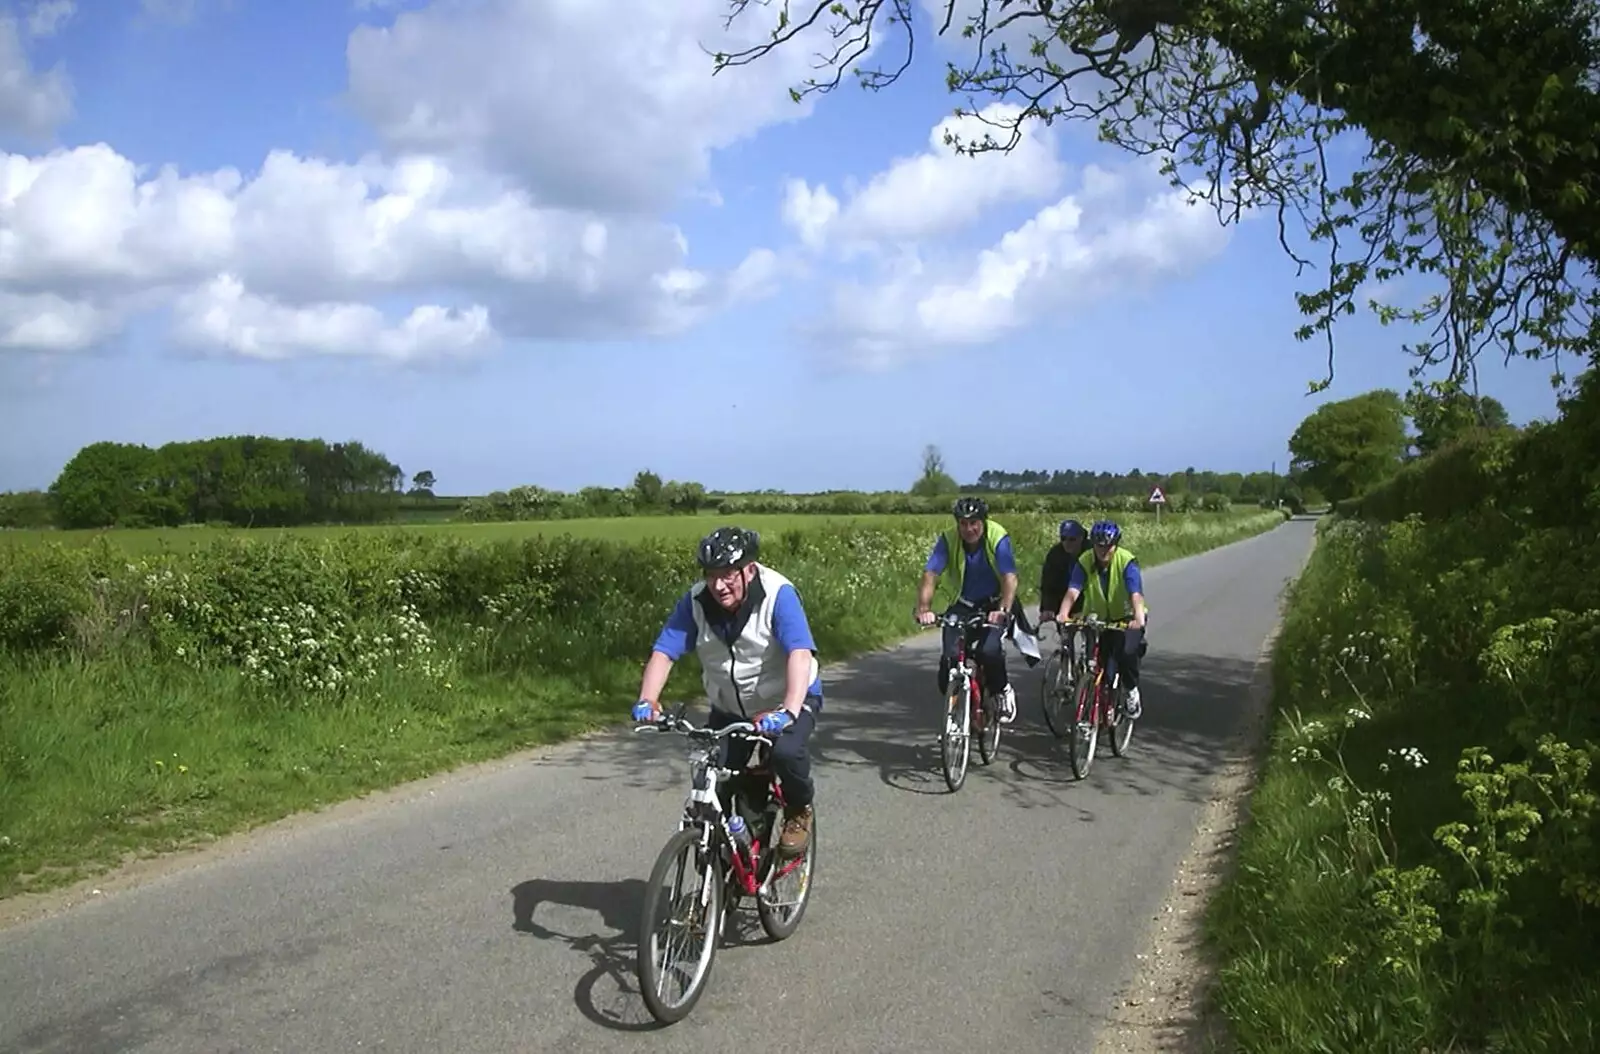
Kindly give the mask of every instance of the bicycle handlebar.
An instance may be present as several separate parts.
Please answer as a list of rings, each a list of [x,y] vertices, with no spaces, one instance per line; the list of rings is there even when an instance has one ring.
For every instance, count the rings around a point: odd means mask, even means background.
[[[651,731],[660,733],[675,732],[693,739],[708,741],[734,736],[770,746],[774,743],[765,735],[756,731],[756,727],[752,722],[744,721],[714,729],[709,726],[697,726],[692,722],[678,715],[664,715],[654,722],[641,722],[635,725],[633,732]]]
[[[989,613],[980,611],[965,616],[954,613],[948,613],[937,616],[933,622],[925,625],[918,623],[923,629],[930,629],[941,626],[969,628],[977,626],[988,625]]]
[[[1100,629],[1109,628],[1126,628],[1131,621],[1131,617],[1108,620],[1101,619],[1095,616],[1084,616],[1069,621],[1076,624],[1088,626]]]

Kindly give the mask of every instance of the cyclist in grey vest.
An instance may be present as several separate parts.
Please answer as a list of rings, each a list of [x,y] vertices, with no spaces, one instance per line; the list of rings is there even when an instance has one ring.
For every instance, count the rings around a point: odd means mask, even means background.
[[[731,525],[717,530],[701,541],[697,555],[704,577],[681,597],[659,635],[645,667],[633,716],[636,721],[654,720],[660,713],[659,699],[674,663],[693,647],[703,668],[703,685],[710,704],[709,725],[719,728],[740,721],[751,721],[774,742],[768,761],[779,781],[786,804],[780,851],[785,855],[803,855],[809,840],[814,793],[807,744],[824,701],[815,643],[797,590],[789,579],[758,561],[759,535]],[[728,766],[738,768],[747,763],[751,743],[728,741]]]

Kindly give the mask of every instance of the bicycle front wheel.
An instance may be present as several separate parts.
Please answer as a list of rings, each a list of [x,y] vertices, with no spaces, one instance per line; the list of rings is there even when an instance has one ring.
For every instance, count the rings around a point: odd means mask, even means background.
[[[957,678],[952,678],[951,690],[948,695],[941,745],[942,764],[945,781],[952,793],[958,791],[964,783],[970,754],[970,706],[965,685]]]
[[[665,1025],[684,1019],[704,993],[720,942],[725,907],[723,866],[714,849],[701,850],[701,828],[691,827],[676,832],[663,848],[651,873],[641,915],[636,954],[636,973],[643,1000],[653,1016]],[[682,980],[681,991],[669,992],[671,980]]]
[[[1125,702],[1127,695],[1127,688],[1119,686],[1113,694],[1112,704],[1108,709],[1108,730],[1110,734],[1110,745],[1113,755],[1117,757],[1126,757],[1133,733],[1136,720],[1127,714]]]
[[[1095,712],[1095,683],[1093,674],[1086,670],[1080,677],[1075,694],[1076,698],[1075,717],[1071,739],[1070,763],[1075,778],[1081,780],[1087,776],[1094,759],[1098,738],[1099,724]]]
[[[1045,662],[1041,683],[1041,706],[1046,724],[1057,738],[1065,738],[1070,732],[1068,705],[1072,697],[1070,672],[1063,652],[1067,645],[1063,642],[1063,648],[1053,653]]]

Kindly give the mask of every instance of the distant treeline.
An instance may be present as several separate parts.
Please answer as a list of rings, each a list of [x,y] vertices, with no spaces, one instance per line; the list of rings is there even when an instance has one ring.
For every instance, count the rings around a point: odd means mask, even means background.
[[[43,497],[51,522],[63,528],[158,527],[213,523],[241,526],[282,527],[321,523],[373,523],[395,516],[405,480],[398,465],[358,442],[231,435],[205,440],[168,443],[155,449],[141,444],[101,442],[84,447],[68,462]],[[12,503],[37,510],[37,499],[13,495]]]
[[[1077,495],[1100,498],[1121,497],[1147,498],[1152,488],[1159,485],[1167,496],[1221,494],[1231,502],[1251,503],[1281,495],[1287,482],[1284,477],[1270,472],[1238,473],[1219,473],[1188,468],[1180,472],[1146,474],[1135,468],[1128,473],[1082,470],[986,470],[966,489],[977,492]]]
[[[46,528],[163,527],[207,524],[272,527],[324,524],[368,524],[406,519],[496,521],[681,514],[714,511],[729,515],[804,513],[842,514],[943,512],[953,497],[895,491],[794,494],[774,490],[748,493],[714,492],[697,482],[663,481],[655,472],[641,471],[629,487],[587,487],[571,493],[526,485],[475,497],[435,497],[432,471],[413,474],[409,491],[400,466],[363,443],[253,436],[228,436],[159,446],[106,442],[87,445],[70,460],[47,491],[0,493],[0,528]],[[1153,485],[1165,489],[1169,511],[1220,510],[1234,503],[1267,503],[1277,497],[1294,500],[1293,486],[1271,473],[1221,473],[1191,470],[1167,474],[1091,472],[1086,470],[1022,471],[987,470],[961,491],[987,494],[996,510],[1142,510]]]

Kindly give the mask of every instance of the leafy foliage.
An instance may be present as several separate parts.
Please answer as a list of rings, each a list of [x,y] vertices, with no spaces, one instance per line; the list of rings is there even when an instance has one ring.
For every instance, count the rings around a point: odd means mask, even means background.
[[[394,515],[404,478],[398,466],[362,444],[250,436],[230,436],[190,442],[172,442],[155,449],[139,444],[97,442],[84,447],[68,462],[48,491],[58,525],[69,528],[164,526],[217,522],[235,525],[284,526],[322,522],[368,523]]]
[[[1555,360],[1570,352],[1593,358],[1600,349],[1600,295],[1594,284],[1600,224],[1600,141],[1600,44],[1593,0],[1446,0],[1442,3],[1290,4],[1253,0],[940,0],[933,20],[941,36],[954,26],[973,51],[946,69],[950,92],[1003,104],[982,115],[994,131],[949,142],[965,154],[1013,148],[1025,122],[1093,121],[1102,139],[1139,155],[1158,157],[1173,182],[1208,200],[1224,224],[1252,209],[1276,210],[1282,247],[1303,270],[1311,260],[1289,242],[1292,224],[1327,251],[1326,280],[1298,300],[1310,320],[1296,336],[1327,335],[1328,374],[1313,390],[1332,382],[1334,320],[1354,312],[1363,290],[1407,276],[1436,276],[1436,289],[1409,309],[1370,302],[1383,320],[1434,326],[1412,346],[1417,372],[1447,361],[1451,378],[1465,378],[1484,349]],[[919,22],[913,0],[806,0],[794,14],[784,2],[769,41],[714,60],[718,70],[756,61],[775,48],[825,32],[833,44],[816,62],[823,73],[791,91],[796,100],[835,89],[848,68],[869,89],[891,85],[911,63]],[[904,39],[897,63],[869,69],[860,65],[889,36]],[[1334,158],[1343,140],[1365,149],[1364,158],[1342,182]],[[730,21],[749,13],[752,0],[730,0]]]
[[[1399,396],[1391,390],[1382,389],[1322,405],[1302,422],[1288,442],[1293,459],[1292,467],[1304,480],[1336,503],[1362,492],[1392,475],[1399,468],[1408,444],[1405,428],[1405,408]]]
[[[1600,531],[1600,370],[1582,374],[1558,421],[1520,431],[1477,429],[1408,464],[1386,482],[1342,507],[1347,514],[1326,527],[1306,574],[1293,588],[1274,663],[1281,723],[1241,849],[1239,877],[1225,889],[1210,920],[1223,957],[1222,1003],[1245,1051],[1478,1049],[1532,1053],[1595,1048],[1600,1040],[1600,975],[1591,952],[1600,938],[1600,705]]]

